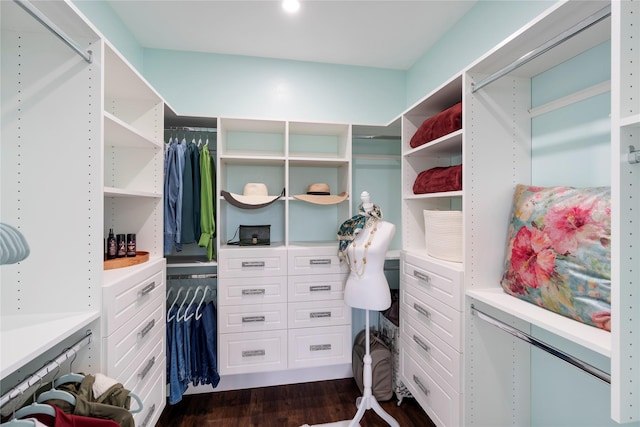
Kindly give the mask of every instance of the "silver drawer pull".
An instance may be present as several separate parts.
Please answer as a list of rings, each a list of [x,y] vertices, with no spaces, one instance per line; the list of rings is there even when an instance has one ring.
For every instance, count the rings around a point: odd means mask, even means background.
[[[309,316],[311,318],[330,318],[332,314],[330,311],[326,311],[324,312],[311,312]]]
[[[331,286],[329,285],[315,285],[309,287],[310,292],[331,291]]]
[[[264,315],[260,315],[262,316],[252,316],[242,317],[242,323],[249,323],[260,322],[264,322],[266,319]]]
[[[154,365],[155,363],[155,356],[149,360],[145,366],[138,374],[138,376],[139,380],[143,380],[149,372]]]
[[[147,427],[148,424],[151,419],[152,416],[155,411],[156,407],[156,404],[153,404],[149,410],[148,414],[145,417],[141,425],[141,427]]]
[[[416,375],[413,375],[413,380],[421,391],[422,391],[427,397],[430,393],[429,389],[425,387]]]
[[[429,352],[431,348],[418,337],[419,336],[413,335],[413,339],[415,343],[427,352]]]
[[[311,259],[309,262],[310,265],[330,265],[331,263],[331,259]]]
[[[264,268],[266,264],[265,261],[243,261],[241,265],[242,265],[242,268],[250,268],[259,267]]]
[[[414,303],[413,308],[418,312],[426,317],[430,317],[431,315],[429,311],[425,308],[416,303]]]
[[[140,292],[140,296],[143,296],[148,294],[155,289],[156,285],[155,281],[154,281],[144,287]]]
[[[248,350],[242,351],[242,357],[250,357],[261,356],[265,356],[266,352],[264,349],[259,349],[261,350]]]
[[[243,289],[242,291],[242,295],[265,295],[266,291],[265,289]]]
[[[155,324],[155,319],[152,319],[149,323],[142,328],[138,334],[139,338],[141,339],[145,337],[153,328]]]
[[[331,344],[317,344],[315,345],[310,345],[309,350],[312,351],[322,351],[331,350]]]
[[[426,284],[430,284],[431,282],[431,278],[430,276],[420,272],[416,270],[414,270],[413,275],[418,279],[425,282]]]

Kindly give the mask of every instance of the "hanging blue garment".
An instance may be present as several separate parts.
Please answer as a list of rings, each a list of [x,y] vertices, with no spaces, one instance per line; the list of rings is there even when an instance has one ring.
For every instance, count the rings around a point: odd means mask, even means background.
[[[186,140],[179,142],[176,137],[168,146],[165,162],[164,205],[164,255],[170,255],[174,246],[178,252],[182,250],[181,237],[182,204],[184,164],[185,160]]]

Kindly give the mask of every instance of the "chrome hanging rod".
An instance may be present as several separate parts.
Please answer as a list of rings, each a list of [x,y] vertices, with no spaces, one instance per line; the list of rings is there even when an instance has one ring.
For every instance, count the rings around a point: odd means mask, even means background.
[[[518,68],[543,54],[566,41],[585,30],[605,19],[611,15],[611,7],[609,5],[585,19],[571,28],[567,30],[535,49],[527,53],[515,61],[498,71],[477,83],[472,83],[472,87],[471,92],[474,93],[482,88],[508,74]]]
[[[87,63],[92,63],[92,51],[90,50],[85,51],[57,26],[52,22],[41,12],[27,0],[13,0],[28,13],[53,33],[82,57]]]
[[[477,315],[481,319],[520,339],[578,368],[608,384],[611,384],[611,375],[593,366],[545,343],[518,329],[506,324],[498,319],[479,310],[472,304],[471,306],[472,314]]]
[[[217,278],[217,274],[213,273],[208,273],[210,274],[188,274],[168,275],[167,278],[168,280],[189,279],[210,279]]]
[[[87,345],[91,342],[92,331],[88,330],[85,336],[74,343],[53,360],[48,362],[36,372],[30,375],[19,384],[3,395],[0,399],[0,407],[2,407],[9,402],[22,394],[34,385],[39,384],[45,376],[54,370],[59,368],[61,364],[76,354],[79,350]]]

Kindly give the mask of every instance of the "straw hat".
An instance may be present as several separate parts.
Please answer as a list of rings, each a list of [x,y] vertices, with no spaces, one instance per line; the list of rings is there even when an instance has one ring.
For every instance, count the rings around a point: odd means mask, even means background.
[[[221,191],[222,196],[230,203],[235,206],[244,209],[255,209],[265,207],[276,201],[285,194],[285,189],[283,189],[280,195],[274,196],[268,194],[268,190],[266,184],[262,183],[247,183],[244,187],[242,195],[232,193],[225,191]]]
[[[329,185],[325,183],[315,183],[308,186],[306,194],[292,196],[297,199],[316,204],[327,205],[336,204],[345,200],[349,196],[345,191],[337,195],[331,195]]]

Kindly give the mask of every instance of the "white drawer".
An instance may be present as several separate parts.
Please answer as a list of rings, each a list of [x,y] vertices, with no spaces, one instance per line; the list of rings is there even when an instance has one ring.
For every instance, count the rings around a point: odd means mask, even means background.
[[[143,403],[143,408],[141,412],[134,414],[134,419],[136,427],[151,427],[155,426],[164,408],[166,399],[166,378],[165,359],[158,361],[157,366],[150,375],[151,379],[138,395],[141,399]],[[132,409],[136,403],[132,403]]]
[[[125,324],[146,305],[160,295],[164,298],[166,294],[165,285],[164,263],[155,263],[146,268],[135,270],[133,274],[123,277],[123,279],[103,288],[103,306],[104,320],[102,324],[103,336],[108,336]]]
[[[125,368],[122,373],[115,376],[125,387],[138,395],[152,379],[152,374],[156,368],[165,358],[165,350],[166,346],[164,334],[157,334],[139,351],[137,356],[128,367]]]
[[[341,325],[350,325],[352,309],[345,304],[343,300],[337,300],[333,301],[317,301],[288,303],[288,328],[302,328],[322,326]]]
[[[340,264],[338,256],[338,245],[336,241],[336,245],[332,245],[311,247],[291,247],[288,251],[288,275],[294,275],[325,274],[346,274],[349,270],[347,264]]]
[[[402,262],[402,273],[401,280],[414,285],[423,292],[442,302],[451,306],[457,310],[462,312],[463,302],[463,271],[462,264],[444,262],[440,263],[408,254],[403,253]]]
[[[409,316],[400,316],[400,336],[402,341],[402,345],[411,349],[419,359],[421,365],[427,364],[444,379],[450,384],[455,391],[462,392],[462,359],[461,354],[436,336],[433,332],[425,328],[421,328],[413,317]]]
[[[456,350],[461,351],[463,342],[461,324],[462,313],[432,297],[423,294],[410,284],[405,283],[401,283],[401,312],[412,317],[416,320],[416,328],[422,330],[423,327],[428,329],[445,342]]]
[[[351,326],[349,325],[317,328],[312,328],[292,329],[288,331],[289,337],[289,369],[302,368],[347,363],[351,363],[352,359],[351,338]]]
[[[217,299],[218,307],[233,305],[275,303],[283,303],[287,301],[287,280],[286,276],[269,276],[257,278],[227,278],[218,280],[218,288]]]
[[[234,333],[254,331],[262,331],[282,329],[286,329],[287,325],[287,303],[279,303],[277,304],[245,305],[233,306],[223,306],[218,308],[218,331],[221,333]]]
[[[236,334],[219,334],[219,364],[219,375],[239,374],[281,370],[287,369],[287,330],[278,330],[276,331],[252,332]]]
[[[307,301],[334,300],[344,300],[344,288],[348,275],[344,274],[323,274],[319,275],[310,275],[288,276],[288,302]]]
[[[112,335],[103,339],[103,359],[106,363],[107,371],[109,375],[117,378],[129,365],[134,360],[146,343],[154,340],[158,333],[165,334],[166,332],[164,302],[164,298],[158,298],[151,304],[145,307],[133,318],[129,325],[119,329]]]
[[[259,248],[243,247],[225,248],[220,249],[218,256],[218,272],[219,278],[250,277],[279,276],[286,276],[287,272],[287,250],[283,247],[263,247]]]
[[[401,346],[400,353],[400,377],[404,384],[411,392],[414,397],[429,416],[434,423],[439,427],[457,427],[461,425],[461,415],[460,413],[461,395],[451,388],[451,386],[437,376],[429,367],[421,364],[413,352]]]

